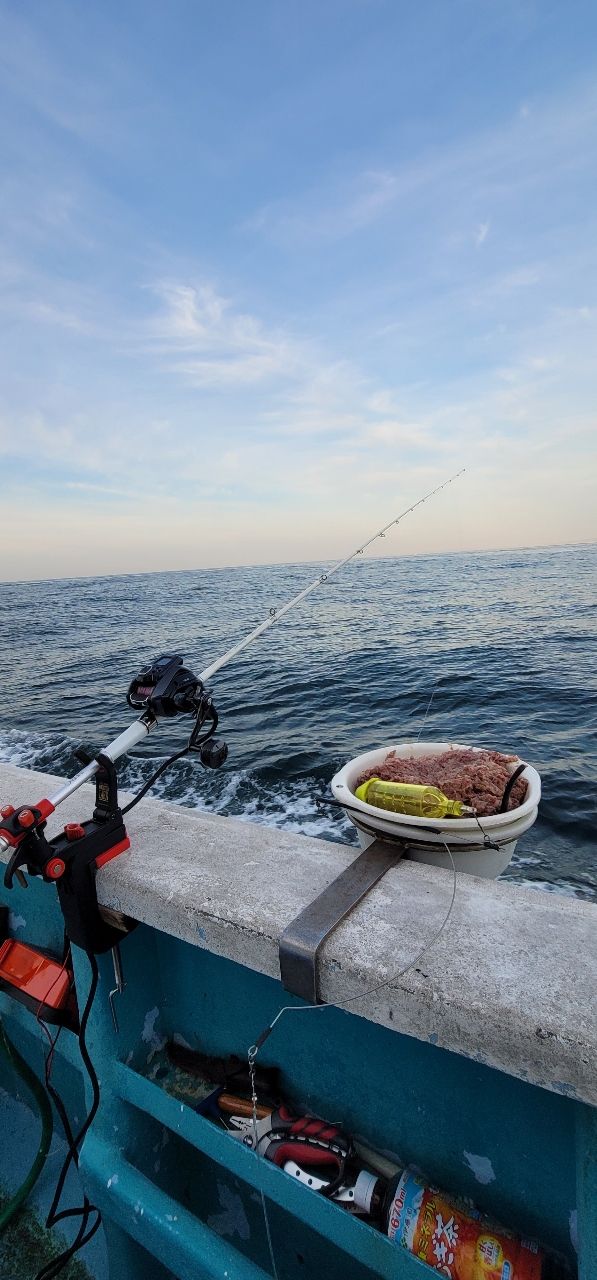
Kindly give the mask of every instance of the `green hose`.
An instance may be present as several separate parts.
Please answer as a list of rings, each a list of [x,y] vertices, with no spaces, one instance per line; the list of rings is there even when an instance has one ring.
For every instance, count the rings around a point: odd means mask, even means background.
[[[32,1190],[44,1166],[50,1146],[53,1128],[53,1120],[51,1107],[47,1093],[37,1077],[12,1043],[0,1022],[0,1049],[25,1083],[36,1100],[38,1105],[42,1123],[42,1127],[38,1149],[35,1159],[27,1176],[15,1194],[0,1211],[0,1235],[4,1231]]]

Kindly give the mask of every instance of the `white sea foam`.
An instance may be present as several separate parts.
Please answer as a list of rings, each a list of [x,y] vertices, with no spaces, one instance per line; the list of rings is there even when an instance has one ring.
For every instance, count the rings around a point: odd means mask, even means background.
[[[521,878],[516,877],[515,883],[529,888],[536,889],[561,896],[576,898],[580,897],[578,887],[571,883],[564,880],[553,883],[545,880]]]
[[[78,743],[64,735],[38,732],[32,733],[15,729],[2,729],[0,733],[0,762],[12,764],[18,767],[58,772],[58,774],[71,757]]]

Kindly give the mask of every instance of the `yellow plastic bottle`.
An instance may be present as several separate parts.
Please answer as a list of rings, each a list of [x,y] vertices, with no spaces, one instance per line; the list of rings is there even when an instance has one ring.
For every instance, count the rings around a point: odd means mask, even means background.
[[[365,802],[379,808],[396,813],[425,818],[464,817],[474,815],[474,810],[459,801],[449,799],[437,787],[393,781],[386,781],[374,776],[361,784],[355,791],[356,797]]]

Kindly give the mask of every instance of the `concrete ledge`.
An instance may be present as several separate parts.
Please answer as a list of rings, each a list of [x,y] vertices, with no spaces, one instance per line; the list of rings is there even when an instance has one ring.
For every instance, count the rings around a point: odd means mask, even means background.
[[[459,874],[454,910],[446,931],[413,969],[381,991],[347,1003],[349,999],[388,980],[418,954],[438,928],[450,903],[452,874],[405,861],[388,874],[326,944],[322,957],[321,990],[325,999],[390,1028],[466,1056],[553,1091],[597,1105],[597,1020],[594,1007],[597,988],[596,908],[590,904]],[[285,926],[356,855],[352,848],[181,808],[146,799],[131,814],[127,824],[134,848],[98,873],[98,895],[103,905],[122,910],[145,924],[278,979],[278,941]],[[0,764],[0,803],[30,803],[57,790],[59,779]],[[49,823],[50,834],[67,822],[89,815],[93,806],[93,789],[87,786],[65,803]]]

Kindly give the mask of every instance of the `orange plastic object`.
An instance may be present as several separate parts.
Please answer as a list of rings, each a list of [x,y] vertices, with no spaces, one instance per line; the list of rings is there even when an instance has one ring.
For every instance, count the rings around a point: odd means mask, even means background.
[[[56,961],[49,959],[26,945],[8,938],[0,947],[0,980],[16,988],[23,994],[54,1009],[64,1008],[69,996],[70,978],[69,972]]]
[[[57,880],[64,874],[66,867],[64,860],[60,858],[53,858],[46,864],[45,873],[47,877],[53,880]]]
[[[66,824],[64,828],[64,833],[69,841],[73,841],[85,837],[85,829],[80,823],[72,822]]]
[[[98,869],[123,852],[130,848],[130,840],[128,836],[123,840],[96,858],[95,862]]]

